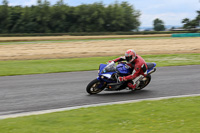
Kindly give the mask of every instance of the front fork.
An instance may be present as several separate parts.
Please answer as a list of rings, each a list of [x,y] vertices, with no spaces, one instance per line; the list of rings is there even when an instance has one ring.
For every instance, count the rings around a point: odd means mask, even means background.
[[[103,81],[98,75],[97,80],[99,80],[100,84],[96,87],[100,88],[104,87],[107,83],[104,81]]]

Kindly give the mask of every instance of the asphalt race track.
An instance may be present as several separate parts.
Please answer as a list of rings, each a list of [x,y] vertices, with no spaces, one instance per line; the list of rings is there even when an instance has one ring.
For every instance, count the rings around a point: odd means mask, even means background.
[[[0,77],[0,116],[3,115],[19,113],[24,112],[28,112],[53,109],[84,105],[104,103],[122,101],[149,98],[163,97],[168,96],[186,95],[193,94],[200,94],[200,65],[194,65],[192,66],[185,66],[163,67],[157,68],[156,72],[152,74],[152,80],[150,84],[143,90],[133,92],[128,90],[113,92],[108,92],[104,91],[97,95],[88,95],[85,89],[88,83],[92,80],[97,77],[97,71],[72,72],[64,73],[41,74],[35,75],[9,76]]]

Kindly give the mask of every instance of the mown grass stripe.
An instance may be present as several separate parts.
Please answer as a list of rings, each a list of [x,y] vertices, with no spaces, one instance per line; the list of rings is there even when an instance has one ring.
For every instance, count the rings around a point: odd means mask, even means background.
[[[107,57],[99,57],[81,58],[77,58],[57,59],[35,60],[25,60],[5,61],[0,61],[0,76],[23,75],[32,74],[55,73],[63,72],[82,71],[96,70],[99,68],[99,64],[108,62],[108,61],[118,57],[119,56],[109,56]],[[200,65],[200,54],[172,54],[164,55],[142,55],[146,62],[153,62],[157,63],[157,67],[167,66],[188,65]]]

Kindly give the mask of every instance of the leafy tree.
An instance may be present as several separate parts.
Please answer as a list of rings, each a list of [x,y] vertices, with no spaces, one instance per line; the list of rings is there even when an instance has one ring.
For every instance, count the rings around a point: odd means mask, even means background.
[[[8,1],[7,0],[3,0],[3,5],[0,6],[0,32],[5,33],[9,31],[8,27],[9,23],[9,12]]]
[[[20,6],[15,6],[17,7],[10,7],[9,22],[8,26],[8,30],[11,32],[15,31],[15,27],[17,27],[20,21],[22,14],[22,10],[24,9]],[[18,32],[17,29],[16,32]]]
[[[136,29],[138,30],[139,25],[140,27],[139,16],[141,15],[139,11],[135,10],[132,5],[130,5],[126,2],[122,2],[121,7],[123,10],[123,15],[124,13],[123,18],[125,20],[124,23],[125,27],[122,28],[121,31],[128,31],[132,29]]]
[[[182,20],[182,23],[189,23],[191,21],[187,18],[186,18]]]
[[[191,20],[187,18],[184,18],[182,21],[183,25],[184,23],[183,28],[188,29],[196,28],[196,27],[200,26],[200,11],[197,11],[197,17],[195,19]]]
[[[198,13],[196,14],[198,14],[196,18],[197,24],[200,28],[200,10],[196,12]]]
[[[119,3],[117,2],[113,4],[106,6],[101,2],[90,4],[83,4],[75,7],[69,6],[62,1],[64,0],[58,0],[55,5],[51,5],[48,0],[37,0],[37,5],[27,6],[23,7],[19,6],[9,6],[8,2],[7,0],[3,0],[3,2],[0,6],[0,33],[49,33],[54,32],[52,33],[67,32],[99,32],[112,31],[110,32],[119,31],[130,31],[138,28],[140,24],[138,18],[140,15],[139,11],[135,10],[133,6],[126,2]]]
[[[196,26],[195,22],[196,23],[194,20],[191,20],[187,18],[186,18],[182,20],[183,25],[184,24],[183,28],[188,29],[195,28]]]
[[[130,5],[126,2],[123,2],[120,4],[116,2],[115,4],[111,5],[109,5],[106,9],[106,18],[105,29],[108,31],[130,31],[138,28],[140,24],[139,20],[138,19],[140,15],[140,12],[134,9],[132,5]]]
[[[64,4],[63,1],[64,0],[59,0],[61,1],[58,1],[55,5],[51,7],[51,16],[50,27],[51,31],[55,33],[58,32],[67,32],[69,31],[70,19],[68,15],[69,10],[70,12],[70,7]]]
[[[38,0],[38,6],[36,6],[36,11],[35,16],[36,14],[35,18],[36,16],[36,22],[37,22],[39,26],[38,27],[38,32],[41,33],[46,33],[50,32],[49,28],[50,14],[49,15],[50,8],[50,4],[47,0],[43,0],[45,1],[43,2],[40,0]]]
[[[154,30],[157,31],[164,31],[165,29],[164,22],[161,20],[157,18],[153,21]]]

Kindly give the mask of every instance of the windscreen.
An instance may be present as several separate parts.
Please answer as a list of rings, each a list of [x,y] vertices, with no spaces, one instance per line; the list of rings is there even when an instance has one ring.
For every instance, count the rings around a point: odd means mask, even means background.
[[[116,67],[114,63],[112,63],[108,64],[103,70],[102,73],[111,72],[115,72],[116,71]]]

